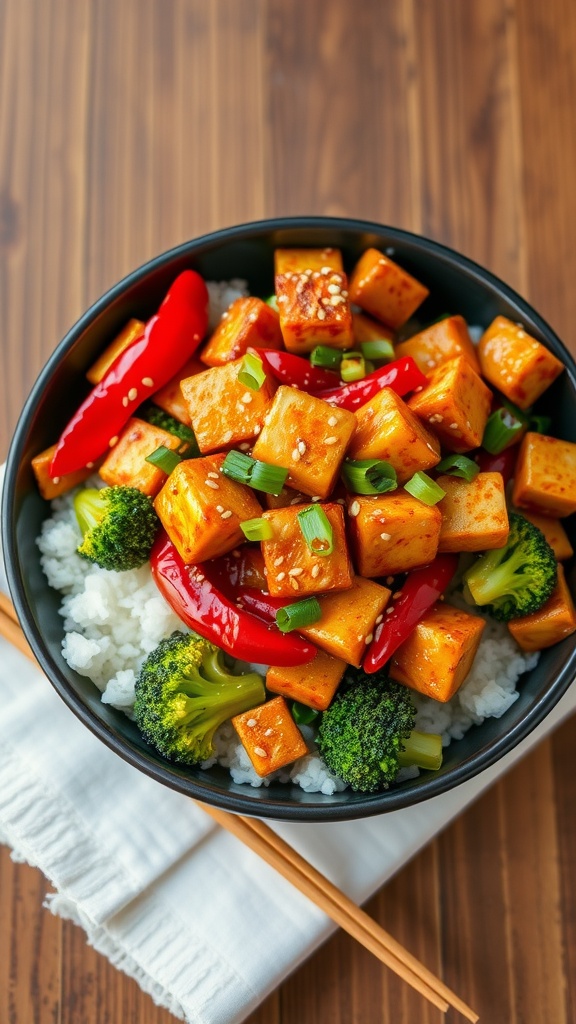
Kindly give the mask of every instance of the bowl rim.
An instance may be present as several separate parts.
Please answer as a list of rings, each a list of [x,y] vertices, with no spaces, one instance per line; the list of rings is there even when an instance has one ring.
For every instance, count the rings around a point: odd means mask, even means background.
[[[419,234],[371,221],[347,217],[289,216],[247,222],[204,234],[158,254],[136,268],[111,287],[87,309],[66,333],[44,365],[32,387],[19,416],[7,457],[2,498],[2,543],[8,584],[15,608],[29,643],[41,667],[60,696],[85,726],[126,761],[157,781],[183,794],[231,812],[280,820],[318,822],[353,820],[411,806],[451,790],[480,774],[514,748],[539,725],[566,691],[573,679],[576,666],[576,647],[571,651],[554,681],[536,700],[525,717],[503,735],[490,741],[445,775],[429,775],[417,786],[408,790],[398,787],[372,794],[354,794],[354,803],[331,802],[329,797],[317,794],[319,800],[298,804],[272,798],[268,789],[261,787],[257,799],[239,792],[222,790],[207,777],[203,784],[182,777],[167,760],[165,765],[152,761],[126,739],[116,734],[71,688],[61,668],[45,645],[27,601],[17,550],[15,503],[16,482],[31,418],[51,377],[63,356],[109,304],[152,272],[177,259],[236,240],[247,240],[264,232],[298,229],[320,229],[385,234],[390,241],[414,245],[429,255],[453,266],[476,282],[495,291],[518,310],[519,316],[527,316],[547,340],[561,353],[567,372],[576,393],[576,361],[550,326],[528,302],[489,270],[454,249]]]

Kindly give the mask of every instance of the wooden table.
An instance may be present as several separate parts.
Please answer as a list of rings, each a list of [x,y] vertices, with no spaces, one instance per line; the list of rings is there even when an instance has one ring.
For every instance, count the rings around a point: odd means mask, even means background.
[[[532,301],[574,350],[576,311],[575,192],[576,6],[563,0],[223,0],[0,0],[0,300],[3,356],[0,452],[4,456],[21,404],[36,374],[66,329],[109,285],[159,251],[220,226],[280,214],[354,215],[414,230],[453,246],[493,270]],[[368,906],[369,911],[475,1006],[487,1024],[567,1024],[576,1020],[576,719],[569,721],[413,861]],[[173,1019],[85,944],[83,932],[41,908],[47,882],[36,870],[12,863],[4,847],[0,853],[0,1021],[12,1024],[168,1024]],[[265,1002],[248,1024],[436,1024],[441,1019],[346,937],[339,934]]]

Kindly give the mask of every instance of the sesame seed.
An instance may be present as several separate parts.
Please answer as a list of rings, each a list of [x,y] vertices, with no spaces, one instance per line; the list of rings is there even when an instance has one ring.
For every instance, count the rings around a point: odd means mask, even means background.
[[[240,450],[245,452],[249,450],[251,445],[247,442],[242,442],[239,446]]]
[[[301,500],[299,496],[295,496],[297,497],[292,498],[290,502],[291,507],[293,505],[299,504],[301,501]]]
[[[343,506],[347,503],[346,502],[344,498],[338,498],[337,500],[336,498],[336,503]]]
[[[457,430],[458,428],[458,423],[454,422],[449,425],[449,429],[453,430]]]
[[[276,578],[278,582],[280,582],[285,578],[286,574],[285,572],[280,572],[277,576]]]
[[[346,298],[348,297],[348,291],[343,289],[341,292],[341,295]]]
[[[206,476],[211,479],[215,479],[218,480],[219,478],[219,474],[213,471],[209,471]]]
[[[221,513],[221,517],[224,521],[225,520],[231,517],[233,513],[232,512],[231,510],[224,511],[226,512]]]
[[[337,417],[333,416],[330,416],[327,421],[328,425],[332,426],[332,427],[336,425],[337,423]]]
[[[298,462],[300,459],[300,453],[298,449],[299,448],[294,448],[291,454],[291,457],[293,461]]]
[[[133,387],[129,390],[128,395],[129,400],[132,401],[136,400],[138,393],[137,389]]]
[[[427,366],[430,368],[435,368],[436,366],[437,365],[435,360],[430,359],[428,360],[427,361]]]
[[[359,514],[360,510],[360,505],[358,501],[353,501],[350,507],[349,512],[351,516],[355,517]]]
[[[271,728],[267,728],[264,734],[266,736],[271,736],[273,733],[273,729]]]
[[[332,305],[337,305],[345,302],[345,297],[341,294],[337,295],[334,295],[331,300]]]
[[[239,550],[238,549],[234,549],[232,552],[233,557],[238,558],[239,558],[241,554]]]
[[[304,455],[306,451],[306,445],[304,441],[300,440],[298,443],[298,450],[300,454],[300,455]]]
[[[386,615],[389,615],[393,613],[394,612],[394,608],[388,608],[386,611]]]
[[[279,556],[279,557],[275,559],[273,564],[276,567],[280,566],[283,562],[284,560],[284,556]]]
[[[142,385],[146,387],[152,388],[154,386],[154,382],[152,378],[150,377],[144,377],[141,381]]]
[[[230,430],[223,435],[222,439],[223,443],[227,443],[231,440],[233,436],[233,432]]]
[[[373,633],[369,633],[365,638],[365,642],[366,644],[370,644],[372,642],[373,638]]]
[[[376,625],[380,624],[383,620],[383,614],[379,614],[376,619],[375,622]]]
[[[253,718],[249,718],[246,723],[247,727],[252,728],[256,726],[257,724],[257,720]]]
[[[261,427],[258,423],[254,429],[254,434],[257,435],[259,434],[261,430]]]
[[[253,395],[248,392],[247,392],[241,397],[241,402],[247,405],[251,403],[253,399]]]
[[[384,532],[380,534],[380,538],[385,541],[387,541],[391,539],[391,535],[388,533]]]
[[[317,317],[319,320],[323,320],[326,318],[326,314],[325,310],[321,309],[319,309],[317,313]]]
[[[391,585],[394,581],[394,577],[392,576],[388,576],[386,579],[386,583],[389,585]]]
[[[397,600],[401,595],[401,591],[396,591],[396,592],[392,594],[392,600]]]
[[[86,463],[86,468],[91,469],[94,467],[94,462],[91,461],[91,462]]]
[[[320,565],[318,564],[314,564],[311,570],[311,575],[313,578],[317,578],[320,572]]]
[[[340,293],[340,286],[337,284],[330,284],[327,286],[327,290],[330,295],[339,295]]]
[[[118,442],[119,439],[117,435],[115,435],[110,439],[109,444],[110,447],[114,447]]]
[[[254,323],[258,320],[258,316],[257,312],[252,312],[254,313],[249,314],[248,318],[247,318],[249,322]]]
[[[259,747],[254,747],[254,752],[257,756],[262,757],[264,758],[268,756],[267,753],[262,747],[258,746]]]
[[[364,639],[363,635],[358,635],[357,638],[359,642],[363,642],[364,640]]]
[[[331,436],[329,437],[324,439],[324,444],[330,446],[335,444],[338,442],[338,438],[335,436]]]
[[[295,578],[290,578],[290,583],[293,589],[296,591],[299,589],[298,582]]]
[[[332,268],[326,266],[321,268],[321,271],[320,271],[322,275],[328,275],[332,273]]]
[[[216,511],[220,513],[221,513],[224,511],[224,507],[220,505],[217,505],[216,507]]]
[[[213,480],[207,479],[205,481],[205,485],[211,488],[218,491],[219,487],[218,483],[214,482]]]
[[[125,395],[122,400],[122,405],[125,407],[127,407],[129,403],[129,401],[127,397]]]
[[[311,500],[314,502],[317,502],[322,500],[321,496],[312,496]]]
[[[57,476],[51,478],[54,485],[55,484],[56,485],[60,483],[61,477]]]
[[[298,576],[302,574],[304,570],[300,567],[296,567],[289,570],[289,576],[294,577]]]

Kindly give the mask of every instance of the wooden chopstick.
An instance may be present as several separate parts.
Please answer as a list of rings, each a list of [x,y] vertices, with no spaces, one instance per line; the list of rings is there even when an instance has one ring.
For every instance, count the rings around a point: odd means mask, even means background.
[[[222,827],[238,838],[289,881],[370,952],[435,1006],[445,1013],[450,1005],[472,1022],[478,1021],[478,1015],[440,980],[304,858],[262,821],[232,814],[218,808],[199,803],[200,807]],[[35,659],[22,631],[11,601],[0,591],[0,634],[31,659]]]

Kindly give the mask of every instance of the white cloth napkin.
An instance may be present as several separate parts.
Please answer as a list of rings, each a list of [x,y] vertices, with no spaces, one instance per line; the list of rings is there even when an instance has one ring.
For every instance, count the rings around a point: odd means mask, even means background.
[[[51,910],[84,926],[89,942],[140,984],[156,1002],[191,1024],[239,1024],[304,959],[323,942],[334,927],[324,914],[233,837],[216,827],[192,801],[159,785],[119,759],[75,718],[37,667],[0,640],[0,837],[16,855],[41,869],[58,892],[48,897]],[[269,822],[273,828],[357,902],[363,902],[458,813],[576,708],[576,689],[574,685],[540,727],[498,764],[451,792],[409,809],[361,821],[316,825]]]

